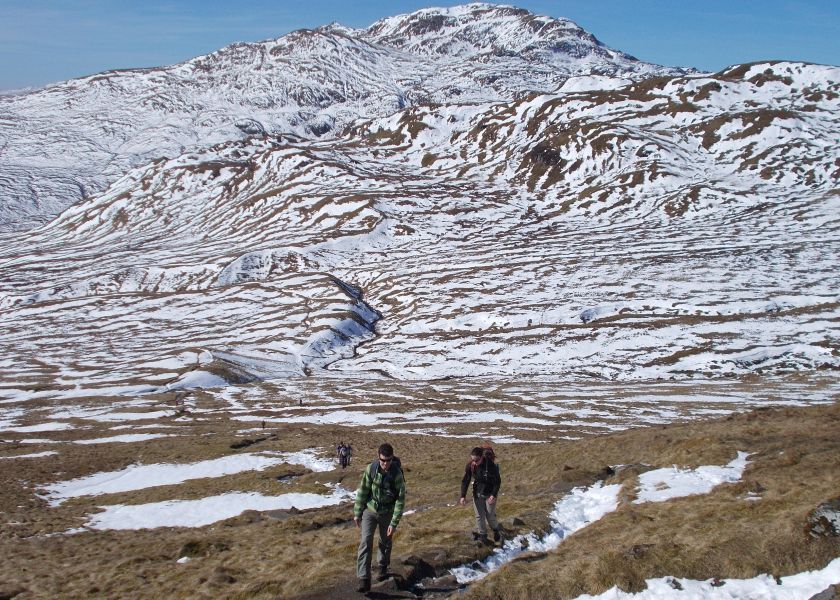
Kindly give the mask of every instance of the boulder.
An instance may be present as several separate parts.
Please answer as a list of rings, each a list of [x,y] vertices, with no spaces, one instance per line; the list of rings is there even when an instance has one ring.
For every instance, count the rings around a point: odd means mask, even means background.
[[[423,579],[419,584],[425,593],[448,593],[453,592],[460,588],[460,585],[454,575],[450,574],[447,574],[440,577]]]
[[[821,504],[809,514],[806,529],[812,537],[840,536],[840,497]]]
[[[258,121],[254,119],[243,119],[236,122],[235,126],[247,135],[265,135],[266,131],[263,125]]]
[[[840,600],[840,584],[836,584],[829,587],[821,592],[810,597],[809,600]]]
[[[10,600],[26,592],[27,591],[23,588],[15,586],[9,587],[0,587],[0,600]]]

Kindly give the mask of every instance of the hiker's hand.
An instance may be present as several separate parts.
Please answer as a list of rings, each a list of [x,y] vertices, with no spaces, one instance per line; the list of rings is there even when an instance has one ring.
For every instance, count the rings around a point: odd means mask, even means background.
[[[361,526],[361,521],[360,517],[354,516],[354,521],[356,526],[359,527]]]
[[[496,500],[495,496],[490,496],[488,499],[488,504],[494,504]]]
[[[395,530],[395,527],[390,525],[389,525],[387,529],[387,534],[386,532],[387,537],[391,537],[393,534]]]
[[[463,497],[462,496],[459,500],[459,504],[460,506],[464,506],[465,504],[465,498]]]

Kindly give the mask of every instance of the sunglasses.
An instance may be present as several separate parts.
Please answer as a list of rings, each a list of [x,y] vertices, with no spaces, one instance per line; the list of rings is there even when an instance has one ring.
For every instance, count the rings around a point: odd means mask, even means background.
[[[389,463],[393,461],[393,457],[383,458],[380,455],[379,460],[380,462],[385,463]]]

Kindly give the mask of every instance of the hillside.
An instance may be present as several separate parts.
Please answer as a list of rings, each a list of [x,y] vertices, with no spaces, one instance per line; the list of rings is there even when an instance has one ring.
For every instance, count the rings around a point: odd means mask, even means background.
[[[779,374],[838,368],[838,155],[838,68],[791,63],[738,66],[720,73],[616,83],[614,89],[573,91],[593,84],[592,78],[570,80],[571,91],[531,95],[513,102],[411,108],[386,118],[359,123],[338,139],[289,141],[258,136],[160,160],[128,172],[99,196],[77,203],[44,228],[2,237],[0,301],[8,326],[0,335],[3,365],[17,376],[2,385],[11,396],[96,394],[183,388],[182,378],[211,371],[213,384],[313,373],[409,379],[473,376],[560,376],[634,380]]]
[[[637,78],[681,71],[645,63],[607,47],[570,21],[539,16],[514,7],[475,4],[447,9],[430,9],[378,22],[358,31],[335,24],[256,43],[239,43],[176,65],[161,68],[106,72],[61,83],[21,95],[0,96],[0,231],[27,229],[47,221],[75,201],[97,195],[129,169],[162,157],[173,158],[189,151],[265,133],[270,136],[332,137],[357,119],[390,115],[406,107],[434,103],[502,101],[533,91],[553,92],[571,75],[597,73]]]
[[[99,74],[0,99],[0,506],[0,598],[352,598],[352,561],[358,538],[347,503],[378,444],[391,440],[405,464],[411,493],[390,580],[376,592],[380,598],[564,598],[647,590],[658,600],[678,588],[705,598],[766,594],[805,599],[840,579],[837,535],[813,531],[814,510],[837,499],[837,437],[840,355],[840,67],[780,61],[733,65],[714,74],[648,64],[605,46],[571,21],[539,16],[514,7],[473,4],[386,18],[362,30],[332,24],[261,42],[237,44],[174,66]],[[494,549],[472,543],[470,510],[453,507],[469,448],[482,442],[496,446],[505,479],[500,506],[506,538]],[[331,456],[342,439],[357,448],[352,468],[340,471]]]

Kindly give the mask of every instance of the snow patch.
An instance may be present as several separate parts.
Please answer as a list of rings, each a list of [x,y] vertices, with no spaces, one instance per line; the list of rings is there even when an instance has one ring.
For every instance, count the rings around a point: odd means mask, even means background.
[[[326,495],[311,493],[292,493],[275,496],[267,496],[254,492],[235,492],[194,500],[174,500],[136,505],[123,505],[103,506],[104,512],[93,515],[86,526],[92,529],[101,530],[111,529],[126,530],[148,529],[160,527],[199,527],[236,516],[247,510],[265,511],[295,508],[301,510],[334,505],[353,499],[355,493],[336,486],[330,494]]]
[[[684,598],[688,600],[724,600],[745,599],[800,600],[812,597],[840,580],[840,558],[836,558],[824,568],[783,577],[778,581],[771,575],[763,574],[751,579],[724,579],[717,583],[712,579],[701,581],[671,577],[666,577],[646,580],[647,589],[638,593],[630,593],[624,592],[615,587],[599,595],[581,595],[575,600],[669,600],[675,598]],[[681,591],[677,591],[677,584]]]
[[[738,452],[737,457],[725,466],[701,466],[695,469],[684,470],[677,467],[653,470],[639,475],[640,488],[638,496],[634,503],[638,504],[648,502],[661,502],[675,498],[708,493],[715,487],[723,483],[733,483],[739,481],[747,465],[747,458],[749,454],[745,452]]]
[[[192,463],[178,464],[166,464],[132,465],[118,471],[98,473],[68,481],[51,484],[45,487],[45,497],[52,506],[57,506],[70,498],[131,491],[159,486],[179,484],[189,480],[205,478],[215,478],[248,471],[261,471],[281,463],[313,465],[320,470],[326,470],[326,462],[319,462],[310,451],[294,453],[249,453],[224,457]]]
[[[59,453],[55,451],[43,451],[45,452],[27,454],[11,456],[0,456],[0,460],[7,460],[27,458],[37,458],[55,455]]]

